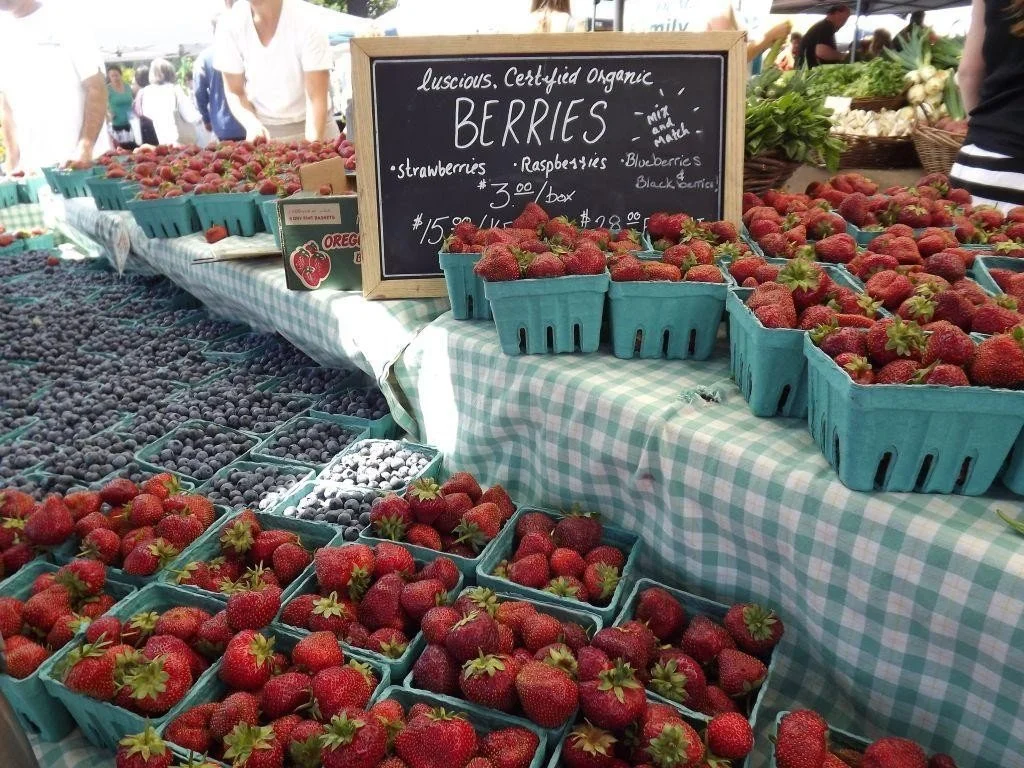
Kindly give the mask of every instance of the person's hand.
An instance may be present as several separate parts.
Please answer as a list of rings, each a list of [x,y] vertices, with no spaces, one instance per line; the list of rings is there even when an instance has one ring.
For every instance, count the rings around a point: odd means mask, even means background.
[[[244,127],[246,131],[246,139],[251,141],[257,138],[262,137],[269,140],[270,137],[269,132],[263,124],[258,120],[253,120],[245,125]]]
[[[73,154],[70,159],[73,162],[78,164],[83,167],[87,167],[93,165],[93,143],[84,139],[80,139]]]

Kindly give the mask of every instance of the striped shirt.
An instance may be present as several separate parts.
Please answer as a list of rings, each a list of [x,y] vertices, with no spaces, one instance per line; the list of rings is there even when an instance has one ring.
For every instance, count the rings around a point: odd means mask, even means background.
[[[974,144],[966,144],[959,153],[950,174],[952,183],[956,186],[967,189],[972,195],[974,205],[994,205],[1005,213],[1015,206],[1024,206],[1024,158],[1015,158],[982,149]]]

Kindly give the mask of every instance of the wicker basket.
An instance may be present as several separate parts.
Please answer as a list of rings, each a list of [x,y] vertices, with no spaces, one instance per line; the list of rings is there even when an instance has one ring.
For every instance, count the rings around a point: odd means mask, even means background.
[[[861,110],[878,112],[884,110],[897,110],[907,104],[906,91],[896,96],[890,97],[856,98],[851,101],[851,110]]]
[[[836,134],[846,142],[847,147],[840,157],[840,169],[869,169],[910,168],[917,167],[918,160],[911,137],[870,137]]]
[[[760,194],[770,189],[779,189],[784,185],[800,166],[801,163],[789,160],[773,153],[766,153],[745,158],[744,165],[743,191]]]
[[[965,140],[965,135],[956,134],[930,126],[918,124],[913,135],[913,141],[921,166],[927,174],[939,173],[948,175]]]

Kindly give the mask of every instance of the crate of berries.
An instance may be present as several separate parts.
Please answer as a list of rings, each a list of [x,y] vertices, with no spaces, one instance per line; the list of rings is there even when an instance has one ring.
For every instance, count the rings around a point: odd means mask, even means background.
[[[86,185],[90,195],[94,200],[98,210],[107,211],[126,211],[128,201],[137,195],[142,187],[138,184],[127,180],[123,176],[113,177],[94,176],[86,180]],[[123,170],[119,169],[119,173],[123,174]]]
[[[311,480],[298,485],[273,509],[273,513],[289,518],[332,525],[337,527],[344,541],[353,542],[359,538],[360,534],[370,523],[370,515],[373,502],[384,493],[368,489],[348,488],[329,481]]]
[[[986,338],[980,343],[952,323],[941,321],[929,324],[927,333],[915,322],[892,318],[874,323],[870,328],[847,336],[841,343],[824,340],[819,345],[808,335],[804,348],[808,366],[808,424],[812,437],[845,486],[855,490],[984,495],[998,475],[1024,427],[1024,391],[1014,391],[1024,387],[1024,327]]]
[[[442,455],[434,448],[400,440],[366,439],[352,444],[322,471],[318,479],[339,483],[342,487],[402,492],[417,478],[435,472],[442,460]]]
[[[453,560],[470,583],[476,583],[476,568],[504,526],[515,514],[516,507],[503,487],[499,483],[484,490],[472,473],[455,472],[443,484],[428,475],[414,481],[402,496],[390,494],[372,502],[368,519],[369,524],[360,535],[360,540],[372,546],[383,540],[397,541],[407,546],[415,556],[427,558],[441,551]]]
[[[47,179],[42,175],[34,175],[17,177],[19,202],[24,203],[39,203],[39,190],[48,184]]]
[[[611,285],[608,292],[613,353],[620,358],[708,359],[713,352],[724,311],[727,291],[727,277],[716,263],[726,245],[735,246],[737,255],[750,250],[738,242],[734,226],[725,221],[703,226],[691,220],[695,233],[690,241],[668,245],[655,260],[638,258],[630,254],[613,257],[610,266]],[[650,220],[657,223],[666,214],[655,214]],[[668,244],[663,236],[658,245]]]
[[[188,697],[187,706],[160,728],[162,741],[184,754],[203,755],[221,765],[252,765],[250,754],[259,755],[278,744],[279,730],[286,723],[290,729],[289,741],[296,747],[285,752],[299,756],[302,747],[319,759],[323,738],[334,728],[341,734],[354,723],[356,713],[364,711],[389,687],[391,680],[388,668],[365,657],[343,651],[336,638],[324,632],[299,637],[276,623],[257,630],[243,630],[227,640],[222,657],[201,686]]]
[[[2,225],[0,225],[0,257],[7,256],[11,256],[24,252],[24,239],[15,238],[15,235],[7,232],[2,229]]]
[[[316,471],[309,466],[276,459],[262,460],[254,456],[252,461],[236,461],[218,471],[207,483],[200,487],[199,492],[206,496],[216,505],[234,511],[247,508],[259,511],[269,511],[278,504],[298,485],[312,478]]]
[[[1005,294],[1017,300],[1020,307],[1024,308],[1024,277],[1020,277],[1024,272],[1024,259],[1017,257],[990,255],[978,255],[973,264],[973,275],[981,287],[994,294]]]
[[[784,632],[783,620],[770,608],[752,603],[740,603],[729,606],[643,578],[638,580],[612,628],[603,630],[592,642],[613,660],[621,659],[640,671],[651,699],[679,708],[689,715],[710,717],[728,712],[741,713],[754,728],[765,693],[769,686],[777,655],[773,652]]]
[[[439,555],[429,560],[418,559],[399,544],[384,542],[373,547],[358,543],[327,546],[316,551],[312,570],[286,590],[277,620],[300,633],[330,631],[347,647],[358,650],[387,665],[394,680],[402,680],[426,644],[421,629],[421,622],[428,609],[451,601],[461,590],[464,578],[449,558]]]
[[[56,241],[53,232],[48,231],[41,227],[35,227],[18,233],[23,236],[24,242],[24,247],[26,251],[49,251],[54,249],[56,245]]]
[[[200,223],[193,204],[193,195],[182,193],[180,189],[160,191],[150,187],[141,188],[139,194],[125,202],[125,209],[131,213],[136,223],[149,238],[176,238],[200,231]]]
[[[731,363],[733,376],[752,412],[759,417],[789,416],[800,418],[806,414],[806,365],[803,359],[802,340],[808,331],[825,335],[867,325],[883,311],[880,302],[860,292],[859,284],[841,267],[796,258],[778,265],[757,257],[746,257],[730,263],[729,271],[740,286],[755,283],[757,287],[731,290],[726,300],[729,317]]]
[[[236,461],[247,458],[251,449],[257,446],[260,441],[255,437],[231,428],[199,420],[189,420],[172,430],[163,437],[136,452],[136,459],[142,467],[158,473],[168,472],[198,486],[203,484],[223,468]]]
[[[60,567],[37,558],[0,583],[0,634],[5,646],[5,667],[0,673],[0,691],[15,712],[26,731],[50,742],[62,740],[75,726],[75,721],[64,705],[47,693],[39,671],[48,658],[57,653],[82,633],[92,620],[98,619],[135,591],[133,587],[108,578],[107,570],[100,562],[77,560]]]
[[[570,514],[523,507],[498,536],[497,541],[481,559],[477,567],[477,583],[495,591],[522,596],[526,599],[584,610],[596,614],[607,624],[614,619],[634,570],[640,539],[628,531],[602,523],[597,515],[574,510]]]
[[[262,218],[257,208],[254,192],[200,192],[206,187],[201,185],[193,195],[192,202],[202,229],[207,230],[215,226],[223,226],[229,235],[251,237],[262,228]]]
[[[298,416],[279,427],[250,454],[255,461],[292,462],[312,467],[318,470],[323,468],[353,443],[369,436],[367,430],[356,427],[348,427],[335,421],[319,419],[308,416]]]
[[[171,563],[164,579],[180,586],[226,596],[242,589],[260,591],[267,587],[277,588],[287,594],[289,587],[298,583],[313,560],[314,553],[318,548],[341,543],[339,533],[329,526],[250,510],[243,510],[215,526]]]
[[[323,420],[335,421],[343,425],[367,430],[367,437],[378,438],[392,438],[398,435],[398,428],[386,398],[377,386],[344,388],[333,392],[328,392],[311,406],[309,413],[311,417]]]
[[[444,275],[453,317],[457,320],[466,320],[473,319],[488,320],[492,317],[489,303],[485,295],[483,281],[473,270],[482,256],[483,246],[474,245],[475,229],[470,222],[456,227],[456,238],[460,227],[466,229],[473,227],[473,232],[464,231],[462,234],[470,238],[469,246],[460,238],[456,241],[450,237],[444,248],[438,255],[440,267]],[[449,247],[469,248],[470,250],[459,252],[450,252]]]
[[[547,731],[549,738],[556,742],[576,711],[578,672],[595,656],[590,649],[590,641],[602,628],[601,618],[587,612],[545,604],[534,604],[509,595],[500,595],[485,587],[474,587],[464,591],[452,606],[434,606],[424,617],[422,626],[427,645],[404,681],[406,687],[465,699],[477,705],[524,717]],[[565,691],[563,702],[555,704],[551,697],[531,697],[531,691]]]
[[[873,740],[833,727],[818,713],[812,710],[783,710],[776,716],[774,732],[771,738],[773,745],[770,768],[786,768],[792,766],[818,764],[829,766],[911,766],[928,766],[932,768],[956,768],[957,764],[953,756],[943,753],[928,754],[918,742],[902,737],[886,736]],[[944,741],[953,741],[948,735]]]

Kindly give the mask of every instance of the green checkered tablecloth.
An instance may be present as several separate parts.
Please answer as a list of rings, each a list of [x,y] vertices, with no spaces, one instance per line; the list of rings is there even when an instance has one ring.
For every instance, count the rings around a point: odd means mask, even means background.
[[[111,768],[114,763],[114,753],[94,747],[87,741],[81,731],[77,730],[61,741],[54,743],[43,742],[33,736],[30,739],[40,768]],[[14,765],[9,768],[19,768]]]
[[[721,601],[758,599],[776,606],[787,623],[776,682],[761,713],[758,766],[767,765],[768,727],[778,710],[808,705],[822,712],[834,724],[865,735],[904,734],[956,757],[961,768],[1024,767],[1024,541],[996,519],[996,507],[1021,515],[1021,503],[1012,499],[856,493],[841,485],[813,444],[803,421],[753,418],[730,377],[726,342],[712,361],[620,361],[608,355],[507,357],[501,353],[492,323],[457,322],[447,313],[419,334],[392,372],[419,425],[418,438],[443,449],[452,467],[478,472],[488,482],[505,482],[516,501],[566,508],[575,501],[642,536],[644,572]]]
[[[45,220],[42,206],[38,204],[20,204],[0,209],[0,224],[10,231],[44,226]]]
[[[143,248],[149,240],[135,224],[129,212],[99,211],[91,197],[64,199],[57,196],[52,201],[58,226],[66,236],[93,256],[106,258],[119,274],[129,268],[130,255],[134,245]],[[133,271],[144,271],[136,258],[131,266]],[[140,239],[136,241],[131,240],[131,229],[137,230]]]

